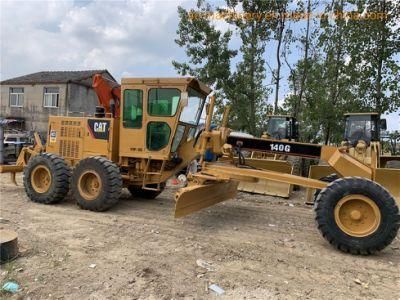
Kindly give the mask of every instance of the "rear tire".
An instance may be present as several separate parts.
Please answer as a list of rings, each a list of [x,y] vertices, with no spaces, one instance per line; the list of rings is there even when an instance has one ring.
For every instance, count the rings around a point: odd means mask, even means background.
[[[44,204],[50,204],[62,201],[68,193],[70,183],[71,169],[65,162],[63,158],[51,153],[42,153],[29,160],[28,164],[24,170],[24,176],[23,180],[26,193],[31,201]]]
[[[158,195],[162,193],[165,187],[165,184],[162,183],[160,186],[160,191],[155,191],[142,189],[141,187],[132,185],[127,187],[132,196],[137,197],[139,197],[147,199],[155,199]],[[154,184],[154,188],[156,188],[156,184]]]
[[[396,236],[400,226],[400,219],[399,210],[393,197],[380,185],[373,181],[358,177],[346,177],[335,180],[320,192],[316,200],[316,219],[318,227],[324,238],[338,249],[344,252],[367,255],[382,250],[391,243]]]
[[[94,211],[104,211],[112,207],[118,202],[122,188],[122,178],[118,166],[111,161],[103,157],[97,156],[95,157],[89,157],[80,161],[74,170],[72,178],[73,194],[79,206],[83,209]]]

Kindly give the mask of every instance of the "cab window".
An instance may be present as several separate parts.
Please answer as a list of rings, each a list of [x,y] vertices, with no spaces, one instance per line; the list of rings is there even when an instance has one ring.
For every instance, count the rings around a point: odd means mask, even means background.
[[[168,145],[171,132],[171,130],[168,124],[164,122],[149,122],[147,126],[147,137],[146,141],[147,149],[152,151],[156,151],[160,150],[166,146],[167,145]]]
[[[182,122],[192,124],[198,124],[198,122],[201,112],[203,104],[204,104],[205,96],[197,91],[189,87],[188,92],[188,105],[183,108],[179,121]]]
[[[174,116],[177,110],[180,98],[180,94],[181,94],[180,90],[173,88],[153,88],[149,90],[148,101],[148,111],[149,115],[154,116]]]
[[[124,91],[123,117],[123,126],[126,128],[142,128],[143,110],[143,91],[135,89],[135,90],[128,89]]]
[[[185,130],[185,126],[181,125],[178,125],[177,128],[173,142],[171,148],[171,152],[176,152],[177,149],[183,137]]]

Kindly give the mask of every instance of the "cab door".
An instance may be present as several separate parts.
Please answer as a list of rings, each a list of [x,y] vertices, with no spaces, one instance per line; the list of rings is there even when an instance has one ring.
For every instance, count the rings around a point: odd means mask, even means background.
[[[154,159],[167,159],[170,153],[172,138],[175,133],[176,123],[177,125],[180,109],[181,88],[169,86],[155,86],[148,88],[147,96],[146,139],[146,150],[149,156],[150,156]]]
[[[145,131],[144,127],[145,117],[144,110],[146,86],[135,85],[131,87],[127,86],[122,90],[122,104],[121,106],[122,110],[120,124],[119,148],[120,156],[125,157],[145,157]]]

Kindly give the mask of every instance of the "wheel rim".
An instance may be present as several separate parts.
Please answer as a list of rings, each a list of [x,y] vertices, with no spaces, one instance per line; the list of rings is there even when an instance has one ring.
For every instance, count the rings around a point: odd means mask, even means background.
[[[340,229],[350,236],[361,237],[367,236],[373,233],[378,229],[381,219],[381,214],[379,209],[373,200],[365,196],[356,194],[357,195],[349,195],[341,199],[337,204],[334,210],[335,220]]]
[[[102,183],[100,177],[98,173],[92,170],[84,172],[79,178],[78,183],[78,188],[79,192],[84,199],[90,201],[96,199],[99,195],[101,191],[102,187]]]
[[[52,181],[52,178],[50,170],[45,166],[43,165],[39,165],[34,168],[31,174],[31,183],[34,190],[39,193],[46,193],[49,189],[51,185]]]

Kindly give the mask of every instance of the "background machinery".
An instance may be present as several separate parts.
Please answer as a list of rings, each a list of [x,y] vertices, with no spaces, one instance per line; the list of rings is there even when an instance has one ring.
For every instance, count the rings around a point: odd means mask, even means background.
[[[250,151],[250,157],[244,158],[246,160],[246,164],[256,168],[269,170],[296,175],[302,175],[302,169],[304,160],[299,157],[290,156],[282,154],[278,154],[262,151]],[[298,123],[295,117],[285,115],[267,115],[266,129],[261,138],[266,139],[270,139],[286,141],[296,141],[298,138]],[[299,187],[283,182],[275,182],[267,180],[259,180],[256,182],[251,182],[241,181],[238,186],[238,190],[242,191],[260,194],[289,198],[293,188]]]
[[[133,195],[154,198],[163,190],[166,180],[184,168],[194,159],[200,157],[200,171],[190,175],[188,186],[178,190],[175,196],[175,217],[181,217],[236,196],[238,181],[255,182],[265,180],[321,189],[316,202],[316,220],[323,237],[340,250],[357,254],[369,254],[383,249],[395,238],[400,224],[399,211],[393,196],[399,197],[397,189],[392,190],[391,181],[400,176],[400,169],[388,174],[386,169],[381,169],[377,166],[364,164],[340,148],[287,141],[230,136],[227,126],[227,108],[220,127],[212,130],[211,123],[214,107],[214,96],[209,97],[210,101],[206,106],[206,98],[212,91],[195,78],[130,78],[122,80],[121,97],[114,99],[114,112],[111,106],[96,110],[96,115],[83,117],[50,116],[46,146],[41,145],[40,140],[33,146],[22,151],[16,166],[2,166],[0,172],[14,172],[24,170],[24,187],[29,198],[35,202],[49,204],[62,201],[70,189],[80,208],[96,211],[103,211],[117,204],[122,188],[126,187]],[[342,177],[330,183],[318,180],[275,171],[257,169],[235,159],[235,154],[241,155],[243,150],[268,152],[280,155],[319,158],[327,162]],[[223,161],[207,162],[203,159],[207,150],[227,159]],[[204,131],[199,131],[198,124],[204,107],[207,115]]]
[[[341,143],[341,149],[362,163],[374,169],[378,168],[383,169],[385,168],[386,172],[383,180],[387,181],[385,184],[396,195],[400,195],[400,180],[397,175],[397,171],[392,168],[386,168],[391,165],[400,168],[400,156],[381,155],[382,149],[380,132],[386,130],[386,120],[381,118],[378,113],[347,113],[345,116],[345,129],[343,141]],[[315,165],[310,167],[309,178],[320,179],[329,182],[341,177],[332,167],[325,163],[324,165]],[[318,195],[314,189],[307,189],[307,193],[306,197],[308,202],[313,202],[313,197]]]

